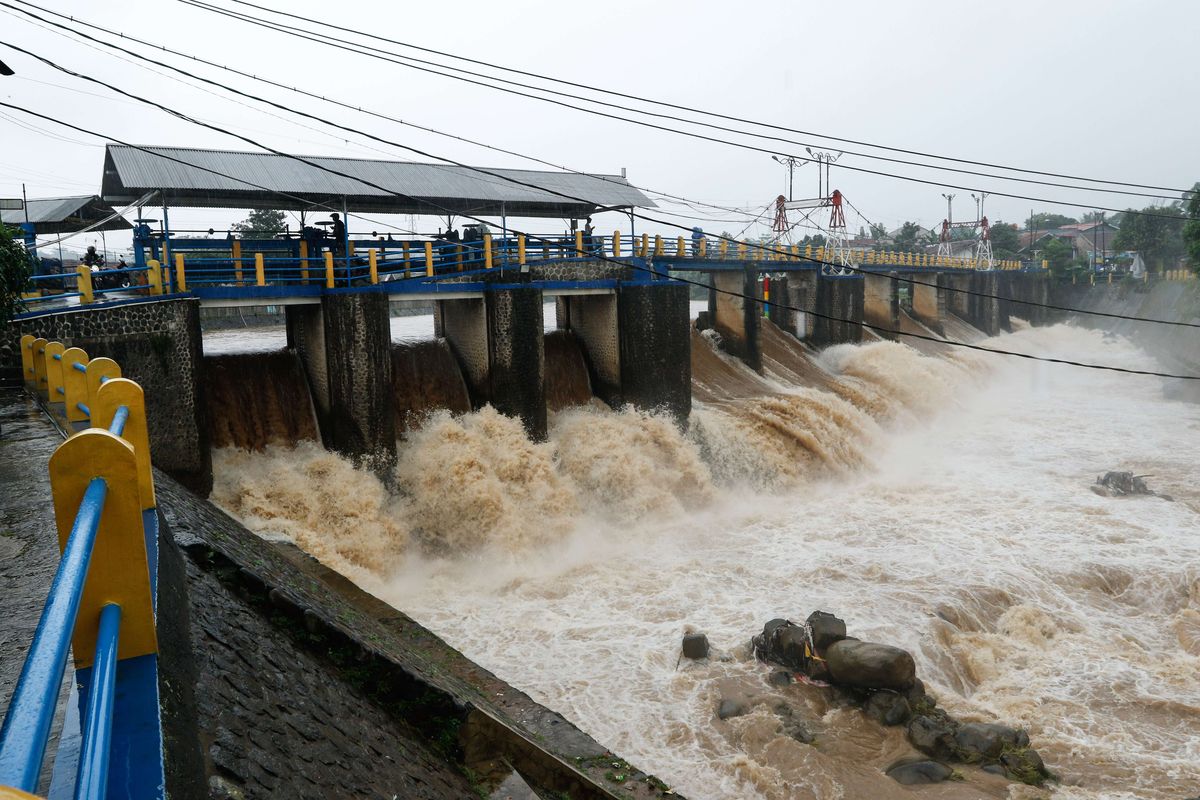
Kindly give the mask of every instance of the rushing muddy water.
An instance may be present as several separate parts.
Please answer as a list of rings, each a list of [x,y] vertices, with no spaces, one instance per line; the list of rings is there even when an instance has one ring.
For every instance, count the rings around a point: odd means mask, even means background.
[[[803,745],[781,734],[768,706],[778,692],[744,650],[748,638],[773,616],[801,618],[817,607],[844,616],[853,635],[906,647],[941,705],[963,718],[1020,723],[1064,785],[1051,791],[1058,798],[1182,798],[1200,794],[1200,494],[1195,487],[1195,454],[1200,448],[1200,407],[1166,400],[1161,380],[978,355],[931,358],[891,342],[769,356],[767,376],[757,377],[712,350],[699,354],[698,403],[687,436],[657,417],[582,407],[552,415],[550,441],[531,444],[516,423],[491,412],[435,416],[401,443],[397,494],[314,445],[217,455],[215,500],[263,535],[289,538],[427,625],[473,659],[571,719],[602,742],[693,798],[899,798],[913,795],[880,771],[909,750],[901,733],[803,694],[817,745]],[[1143,368],[1154,362],[1126,340],[1067,326],[1024,330],[992,340],[999,347]],[[1048,793],[964,769],[967,781],[915,789],[926,798],[1039,797]],[[1132,470],[1174,498],[1102,498],[1087,488],[1108,469]],[[701,629],[730,660],[678,665],[680,636]],[[720,694],[732,688],[764,698],[756,713],[723,722],[713,714]]]

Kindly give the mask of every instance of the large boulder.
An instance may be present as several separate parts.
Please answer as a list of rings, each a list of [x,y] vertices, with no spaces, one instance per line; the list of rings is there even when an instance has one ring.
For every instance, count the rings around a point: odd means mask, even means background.
[[[846,622],[832,614],[818,610],[813,612],[806,620],[812,635],[813,646],[819,656],[823,656],[827,648],[835,642],[847,638]]]
[[[1008,726],[991,723],[967,723],[961,725],[955,735],[956,743],[964,760],[976,760],[992,762],[998,760],[1004,751],[1028,746],[1029,742],[1028,736],[1022,731]]]
[[[695,660],[707,658],[709,654],[709,644],[706,635],[702,633],[689,633],[684,636],[682,642],[682,653],[684,657]]]
[[[953,776],[953,769],[943,764],[929,760],[906,760],[893,765],[887,769],[885,774],[903,785],[929,784],[945,781]]]
[[[808,642],[808,634],[804,628],[783,619],[774,619],[765,624],[763,632],[753,637],[752,642],[754,653],[760,659],[781,665],[795,672],[810,672],[811,661],[806,650]]]
[[[886,726],[895,726],[907,723],[912,715],[912,709],[907,699],[904,695],[885,690],[873,693],[863,705],[863,711],[870,718]]]
[[[833,682],[847,686],[868,689],[887,689],[904,693],[913,686],[916,679],[914,659],[907,651],[887,645],[865,642],[853,639],[843,639],[832,644],[827,648],[825,656],[829,673]]]
[[[913,717],[908,724],[907,731],[910,743],[918,750],[937,759],[946,760],[957,760],[959,750],[956,737],[959,724],[942,709],[935,709],[930,713]]]

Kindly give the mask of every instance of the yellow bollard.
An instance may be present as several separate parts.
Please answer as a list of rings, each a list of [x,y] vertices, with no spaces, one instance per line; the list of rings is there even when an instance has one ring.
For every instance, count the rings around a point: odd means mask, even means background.
[[[641,251],[640,255],[643,258],[647,257],[648,253],[649,243],[648,234],[643,233],[641,237]]]
[[[178,292],[188,292],[186,282],[184,254],[179,253],[175,255],[176,288]]]
[[[378,275],[377,252],[376,248],[370,248],[368,251],[368,257],[370,281],[371,284],[376,284],[379,282]]]
[[[700,259],[705,259],[707,256],[707,238],[702,238],[698,240],[699,251],[698,255]]]
[[[685,243],[683,236],[678,236],[676,244],[676,257],[682,258],[686,256]]]
[[[121,378],[121,370],[118,364],[110,358],[104,357],[90,359],[87,365],[87,371],[85,376],[89,409],[99,393],[100,386],[108,380]]]
[[[615,258],[621,257],[621,234],[619,230],[615,230],[612,237],[612,251]]]
[[[662,256],[664,253],[664,249],[663,240],[660,234],[655,236],[654,251],[654,256]]]
[[[47,343],[44,349],[44,354],[46,369],[46,397],[50,403],[63,402],[65,390],[63,386],[62,362],[61,357],[66,349],[62,342],[52,341]]]
[[[485,269],[491,269],[493,265],[492,254],[492,240],[490,234],[484,234],[483,238],[484,260]]]
[[[133,446],[104,429],[91,428],[74,435],[58,447],[50,459],[49,469],[60,548],[65,548],[86,491],[94,478],[103,478],[108,488],[72,638],[75,665],[78,670],[92,665],[100,613],[103,606],[112,603],[121,606],[121,619],[118,658],[122,660],[157,652],[157,646],[141,503],[139,499],[137,462]]]
[[[461,273],[464,269],[464,258],[463,260],[464,250],[462,244],[456,244],[454,247],[457,271]]]
[[[426,276],[431,278],[434,274],[433,243],[431,242],[424,242],[425,258]]]
[[[265,272],[264,255],[261,253],[255,253],[255,266],[256,286],[265,286]]]
[[[232,257],[234,264],[236,285],[243,286],[243,273],[241,260],[242,256],[241,240],[236,239],[231,242]]]
[[[94,294],[90,268],[85,265],[80,265],[76,267],[77,275],[77,290],[80,294],[79,302],[82,304],[89,304],[94,302]]]
[[[49,341],[43,338],[38,338],[33,343],[32,347],[34,375],[34,390],[44,398],[47,396],[45,390],[46,378],[45,348]]]
[[[37,338],[31,334],[24,334],[20,340],[20,345],[22,365],[22,378],[24,385],[28,388],[36,389],[36,375],[34,370],[33,345]]]
[[[151,465],[151,457],[143,389],[140,385],[129,379],[119,378],[109,380],[101,386],[91,408],[93,427],[108,428],[119,406],[125,406],[129,412],[121,437],[133,447],[137,465],[139,494],[143,510],[154,508],[156,504]]]
[[[147,260],[147,281],[149,288],[149,294],[153,296],[159,296],[164,293],[163,282],[163,272],[160,262],[154,259]]]
[[[727,239],[722,239],[720,244],[719,253],[719,258],[723,260],[727,259],[728,255],[728,249],[729,243]]]
[[[747,244],[743,241],[739,241],[737,247],[737,259],[744,262],[747,258]]]
[[[332,252],[327,251],[324,253],[325,279],[325,287],[331,289],[335,287],[334,265]]]
[[[64,351],[62,360],[63,366],[63,378],[65,410],[68,422],[79,422],[89,420],[89,415],[79,408],[79,404],[87,405],[88,396],[87,391],[86,372],[75,369],[75,364],[80,364],[86,367],[88,360],[86,352],[79,347],[73,347]]]
[[[308,284],[308,260],[309,256],[308,243],[302,240],[299,244],[300,274],[300,279],[302,284]]]
[[[576,230],[574,236],[576,258],[581,258],[584,256],[583,243],[583,234],[581,230]]]
[[[408,242],[403,242],[401,245],[402,263],[404,267],[404,276],[406,279],[410,277],[409,267],[410,257],[410,246]]]
[[[523,267],[526,263],[526,245],[525,234],[522,233],[517,235],[518,255],[518,264]]]

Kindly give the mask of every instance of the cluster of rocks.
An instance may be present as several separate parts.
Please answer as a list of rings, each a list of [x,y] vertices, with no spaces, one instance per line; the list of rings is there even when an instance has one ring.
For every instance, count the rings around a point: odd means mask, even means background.
[[[886,773],[902,784],[933,783],[957,776],[949,764],[979,764],[986,771],[1037,786],[1052,777],[1024,731],[1000,724],[960,722],[938,706],[915,673],[915,663],[908,651],[888,645],[862,641],[847,635],[845,623],[834,615],[817,611],[802,626],[783,619],[770,620],[751,641],[756,658],[785,668],[788,681],[793,674],[817,686],[826,685],[846,701],[859,706],[867,716],[886,726],[905,726],[910,744],[924,755],[895,763]],[[774,673],[771,682],[785,682],[784,676]]]
[[[1090,487],[1094,493],[1105,497],[1142,496],[1153,496],[1169,501],[1174,501],[1170,495],[1155,492],[1150,490],[1144,479],[1145,475],[1139,476],[1127,471],[1110,471],[1097,478],[1096,483]]]

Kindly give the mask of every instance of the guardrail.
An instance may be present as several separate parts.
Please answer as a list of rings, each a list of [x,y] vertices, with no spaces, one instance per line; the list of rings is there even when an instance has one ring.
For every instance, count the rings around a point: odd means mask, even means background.
[[[82,700],[80,746],[73,790],[74,798],[154,798],[163,797],[161,730],[158,726],[157,641],[153,587],[158,569],[147,555],[155,549],[154,492],[143,390],[136,382],[120,377],[120,368],[109,358],[90,359],[82,349],[27,335],[20,342],[26,386],[48,403],[52,413],[62,412],[69,427],[81,428],[56,449],[48,463],[56,522],[62,556],[0,731],[0,797],[24,797],[36,792],[70,648]],[[127,712],[138,724],[120,724],[120,717]],[[153,726],[146,725],[148,708],[153,710]],[[148,737],[146,727],[159,733]]]

